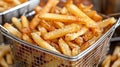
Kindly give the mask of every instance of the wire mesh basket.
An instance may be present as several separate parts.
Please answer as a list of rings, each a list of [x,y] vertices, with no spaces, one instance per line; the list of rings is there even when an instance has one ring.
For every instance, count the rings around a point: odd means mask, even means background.
[[[76,56],[71,57],[61,54],[56,53],[40,47],[26,42],[12,35],[1,25],[0,24],[1,33],[6,36],[6,42],[10,44],[11,44],[12,51],[15,59],[15,66],[18,67],[97,67],[99,62],[103,61],[102,60],[102,58],[104,58],[107,52],[109,45],[109,41],[111,38],[113,34],[115,29],[119,26],[120,22],[119,21],[119,19],[115,25],[114,25],[105,33],[93,44],[85,50],[81,52],[81,53]],[[31,16],[31,14],[27,15],[30,16]]]

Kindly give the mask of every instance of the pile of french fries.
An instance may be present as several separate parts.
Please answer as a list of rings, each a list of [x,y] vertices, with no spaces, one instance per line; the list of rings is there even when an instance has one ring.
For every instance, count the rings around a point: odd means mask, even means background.
[[[5,23],[4,26],[10,33],[19,38],[23,39],[23,40],[33,44],[35,44],[41,47],[49,50],[54,51],[58,53],[61,53],[68,56],[74,56],[78,54],[82,51],[89,47],[91,45],[102,35],[104,31],[108,26],[112,26],[116,21],[116,19],[112,17],[104,20],[102,20],[103,17],[99,15],[96,11],[91,8],[93,7],[92,5],[86,6],[82,4],[80,4],[77,6],[74,4],[72,0],[67,0],[67,1],[64,5],[66,6],[62,7],[57,6],[60,1],[61,0],[48,0],[47,4],[43,7],[39,6],[35,7],[35,10],[36,14],[32,20],[30,21],[25,17],[27,16],[21,16],[21,21],[17,20],[19,19],[15,17],[12,18],[12,23],[14,24]]]
[[[108,55],[105,59],[102,64],[102,67],[120,67],[120,46],[116,46],[114,51],[112,55]]]
[[[2,12],[13,7],[25,2],[29,0],[0,0],[0,12]]]
[[[10,67],[8,66],[13,64],[13,59],[10,47],[9,45],[0,45],[0,67]]]

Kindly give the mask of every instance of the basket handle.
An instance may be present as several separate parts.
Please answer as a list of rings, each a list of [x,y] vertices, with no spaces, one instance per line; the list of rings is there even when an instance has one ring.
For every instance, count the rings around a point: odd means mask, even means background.
[[[116,24],[115,25],[115,30],[120,24],[120,16]]]
[[[2,30],[7,33],[9,33],[9,31],[0,24],[0,30]]]

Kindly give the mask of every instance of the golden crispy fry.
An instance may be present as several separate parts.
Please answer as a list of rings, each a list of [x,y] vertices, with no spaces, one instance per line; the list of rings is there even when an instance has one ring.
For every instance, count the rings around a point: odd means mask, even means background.
[[[50,12],[50,13],[54,13],[59,14],[61,9],[62,8],[56,6],[52,8]]]
[[[65,37],[66,42],[67,41],[70,41],[75,39],[80,36],[84,34],[88,31],[88,28],[84,27],[83,27],[80,29],[81,30],[76,33],[67,34]]]
[[[33,40],[26,34],[23,34],[22,37],[23,40],[28,42],[34,44]]]
[[[21,32],[22,28],[22,25],[20,21],[15,17],[12,17],[12,22]]]
[[[54,22],[54,26],[59,29],[60,28],[64,28],[65,24],[64,26],[64,23],[60,22]]]
[[[55,27],[54,27],[47,22],[45,21],[41,21],[40,25],[46,29],[46,30],[51,31],[55,30]]]
[[[114,55],[118,55],[116,56],[120,57],[120,47],[118,46],[116,46],[114,51],[113,54]]]
[[[78,48],[80,47],[78,45],[71,42],[67,42],[67,43],[71,49]]]
[[[13,59],[11,54],[7,54],[6,56],[6,60],[7,64],[11,65],[12,63],[13,65]]]
[[[72,24],[68,25],[63,28],[54,30],[54,31],[49,32],[44,35],[44,39],[50,40],[51,39],[55,39],[63,36],[69,33],[72,33],[77,31],[80,30],[80,26],[76,24]]]
[[[66,7],[70,13],[74,15],[79,17],[79,18],[83,20],[81,20],[83,23],[84,24],[88,27],[93,27],[93,28],[97,26],[98,25],[94,22],[96,21],[94,21],[90,18],[78,8],[78,7],[71,3],[67,3],[66,6]],[[80,21],[80,23],[81,23],[81,22]]]
[[[89,47],[90,46],[94,43],[95,43],[95,42],[101,35],[97,36],[98,37],[95,36],[91,39],[86,42],[80,46],[82,51]]]
[[[31,30],[34,30],[37,26],[39,24],[40,20],[38,17],[38,15],[36,15],[32,20],[29,25]]]
[[[37,34],[35,33],[31,33],[33,39],[40,47],[45,48],[49,50],[56,51],[54,52],[61,53],[58,51],[53,47],[44,40]]]
[[[36,14],[37,14],[41,11],[42,7],[38,6],[36,6],[34,10],[35,10]]]
[[[22,3],[18,0],[12,0],[15,5],[18,5]]]
[[[44,8],[38,13],[40,14],[49,12],[52,7],[56,6],[59,2],[59,0],[48,0],[47,5],[46,3],[46,7],[45,5]]]
[[[107,19],[106,19],[102,21],[99,23],[98,22],[99,27],[103,28],[111,24],[114,24],[116,21],[116,19],[112,17]]]
[[[52,7],[56,6],[56,4],[60,1],[58,0],[49,0],[46,5],[47,6],[43,6],[45,7],[40,11],[39,12],[32,20],[30,23],[30,27],[32,30],[36,28],[40,21],[40,19],[38,19],[39,14],[41,14],[49,12]]]
[[[22,35],[18,30],[8,23],[5,23],[4,26],[10,33],[19,38],[23,37],[22,36]]]
[[[29,23],[28,19],[24,16],[21,16],[22,22],[22,31],[24,34],[28,34],[30,32]]]
[[[71,56],[71,51],[67,43],[61,38],[60,37],[58,44],[59,42],[59,46],[63,54],[70,56]]]
[[[81,21],[80,18],[74,16],[64,15],[57,14],[51,13],[46,13],[39,15],[40,20],[41,19],[47,20],[51,21],[49,20],[53,21],[66,22],[66,23],[75,22],[80,22]]]
[[[120,58],[116,60],[111,67],[120,67]]]
[[[79,37],[74,40],[80,47],[84,42],[84,41],[82,37]]]
[[[50,45],[54,47],[59,51],[61,52],[61,50],[58,44],[57,44],[53,42],[51,42]]]
[[[82,36],[85,41],[87,41],[95,36],[93,33],[94,32],[89,31],[85,33],[86,34]]]
[[[102,66],[103,67],[110,67],[111,57],[111,55],[108,55],[106,59],[103,61]]]
[[[1,58],[0,65],[3,67],[9,67],[4,58]]]
[[[42,36],[47,33],[47,31],[43,26],[42,28],[39,24],[38,29],[41,33]]]
[[[77,48],[73,48],[72,51],[72,56],[75,56],[79,54],[80,52],[80,48],[79,47]]]
[[[67,11],[66,7],[63,7],[60,12],[61,14],[66,15],[68,14],[68,9]]]

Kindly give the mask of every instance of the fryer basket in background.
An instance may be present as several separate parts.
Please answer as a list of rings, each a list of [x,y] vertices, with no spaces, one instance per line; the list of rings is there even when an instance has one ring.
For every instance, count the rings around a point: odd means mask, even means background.
[[[0,24],[2,24],[4,22],[10,22],[12,17],[14,16],[15,17],[20,17],[20,16],[29,12],[33,11],[34,7],[38,5],[40,1],[41,0],[29,0],[26,2],[21,4],[9,9],[2,12],[0,12]],[[1,40],[0,38],[0,43],[3,43],[4,40],[2,35],[0,32],[0,36]]]
[[[120,21],[116,21],[118,22],[114,25],[104,34],[93,44],[88,48],[76,56],[71,57],[61,54],[56,53],[40,47],[26,42],[12,35],[2,26],[0,26],[1,33],[5,36],[6,36],[7,40],[6,39],[7,43],[11,44],[12,51],[15,59],[15,65],[18,67],[97,67],[99,63],[100,62],[101,62],[103,58],[104,58],[107,53],[109,46],[109,42],[114,32],[114,31],[120,23]],[[27,15],[29,16],[30,15],[31,17],[31,14]]]

